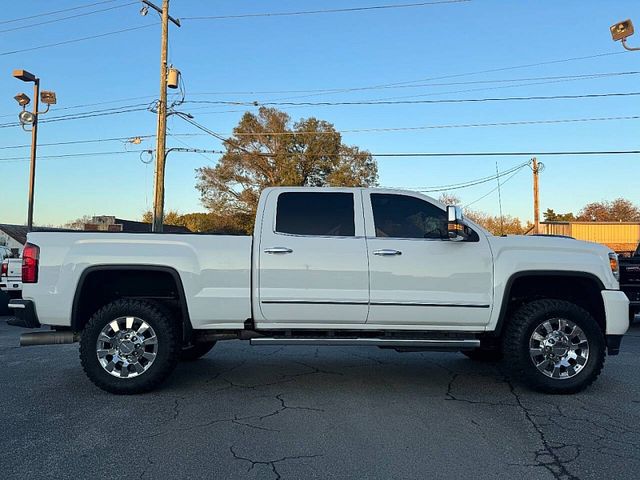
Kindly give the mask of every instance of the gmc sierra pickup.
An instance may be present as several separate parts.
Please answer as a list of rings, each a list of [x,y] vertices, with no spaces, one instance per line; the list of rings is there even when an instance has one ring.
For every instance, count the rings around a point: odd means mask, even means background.
[[[190,234],[64,233],[30,232],[23,254],[23,299],[10,303],[27,327],[50,326],[52,330],[21,334],[21,346],[80,342],[80,360],[87,375],[100,389],[127,395],[154,389],[170,374],[179,359],[194,360],[207,353],[218,340],[244,339],[255,345],[364,345],[407,351],[437,350],[461,351],[473,359],[497,359],[503,356],[515,375],[536,390],[555,393],[574,393],[590,385],[602,370],[606,353],[616,355],[628,326],[629,299],[619,289],[617,256],[605,246],[570,239],[535,237],[495,237],[463,217],[459,207],[447,207],[424,195],[404,191],[357,188],[266,188],[259,199],[253,237]]]

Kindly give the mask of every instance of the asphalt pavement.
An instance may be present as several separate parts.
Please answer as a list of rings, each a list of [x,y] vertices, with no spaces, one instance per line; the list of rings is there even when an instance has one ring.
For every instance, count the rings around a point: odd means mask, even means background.
[[[0,470],[3,479],[48,478],[330,479],[457,479],[640,479],[640,325],[636,325],[623,340],[621,355],[608,358],[600,379],[583,393],[570,396],[553,396],[536,393],[505,377],[501,365],[476,363],[457,353],[398,353],[373,347],[254,347],[238,341],[221,342],[201,361],[180,365],[166,384],[158,391],[138,396],[115,396],[98,390],[81,372],[77,345],[18,348],[18,338],[24,329],[8,326],[0,316],[0,403],[1,407]]]

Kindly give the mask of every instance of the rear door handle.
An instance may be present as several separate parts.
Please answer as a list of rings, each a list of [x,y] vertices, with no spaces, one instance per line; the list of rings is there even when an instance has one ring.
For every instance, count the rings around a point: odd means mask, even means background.
[[[378,249],[380,250],[376,250],[372,253],[375,255],[382,256],[395,256],[400,255],[403,253],[401,251],[392,249]]]
[[[293,253],[293,250],[289,248],[285,247],[269,247],[271,248],[266,248],[263,253],[272,254],[286,254]]]

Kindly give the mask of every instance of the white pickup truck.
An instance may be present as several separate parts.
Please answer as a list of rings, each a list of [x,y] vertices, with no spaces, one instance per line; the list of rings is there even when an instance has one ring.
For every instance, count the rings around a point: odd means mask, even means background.
[[[192,234],[62,233],[30,233],[23,254],[23,298],[9,304],[27,327],[51,326],[53,330],[22,334],[21,345],[35,345],[80,342],[80,360],[87,375],[100,388],[115,393],[138,393],[154,389],[170,374],[179,359],[196,359],[209,351],[218,340],[247,339],[254,345],[302,345],[375,346],[403,351],[433,350],[461,351],[473,359],[497,359],[504,356],[514,375],[539,391],[559,393],[574,393],[593,383],[603,367],[605,354],[616,355],[629,324],[629,300],[619,289],[617,256],[604,246],[565,238],[494,236],[463,218],[459,208],[447,207],[424,195],[405,191],[358,188],[293,188],[264,189],[259,201],[253,237]]]
[[[6,292],[10,298],[19,298],[21,295],[22,286],[21,275],[21,269],[22,261],[18,258],[8,257],[0,261],[0,290]]]

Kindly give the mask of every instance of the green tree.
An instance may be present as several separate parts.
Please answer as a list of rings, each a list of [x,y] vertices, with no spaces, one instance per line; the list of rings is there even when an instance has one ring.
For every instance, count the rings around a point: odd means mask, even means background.
[[[495,216],[482,212],[471,210],[465,210],[464,215],[474,222],[482,226],[494,235],[521,235],[528,231],[529,225],[523,226],[521,221],[519,218],[509,215]]]
[[[168,225],[183,226],[196,233],[203,233],[207,232],[223,234],[232,234],[234,235],[246,233],[246,228],[238,225],[238,219],[233,217],[221,215],[209,212],[205,213],[201,212],[182,214],[174,210],[169,210],[164,219],[164,224]],[[150,210],[143,213],[141,220],[146,223],[151,223],[153,214]],[[243,224],[248,222],[252,222],[254,218],[241,218]]]
[[[439,195],[438,200],[441,203],[448,206],[451,205],[461,205],[461,201],[460,197],[455,194],[447,192],[444,192]]]
[[[545,212],[543,212],[544,221],[549,222],[573,221],[575,220],[574,214],[570,212],[566,213],[557,213],[552,209],[548,208]]]
[[[640,208],[629,200],[623,198],[619,198],[611,201],[594,202],[586,205],[578,214],[577,220],[584,221],[597,221],[601,222],[605,221],[622,222],[636,222],[640,221]]]
[[[181,214],[175,210],[169,210],[164,213],[163,224],[165,225],[184,226],[180,221]],[[141,221],[145,223],[153,223],[153,212],[150,210],[145,212],[144,211]]]
[[[370,153],[357,147],[343,144],[341,136],[331,123],[313,118],[302,119],[292,125],[289,115],[276,109],[262,107],[257,114],[246,112],[234,130],[232,138],[224,142],[225,152],[216,166],[197,169],[197,187],[200,192],[203,205],[209,210],[234,219],[235,224],[250,231],[253,224],[253,218],[261,191],[265,188],[273,186],[371,186],[377,184],[377,165]]]

